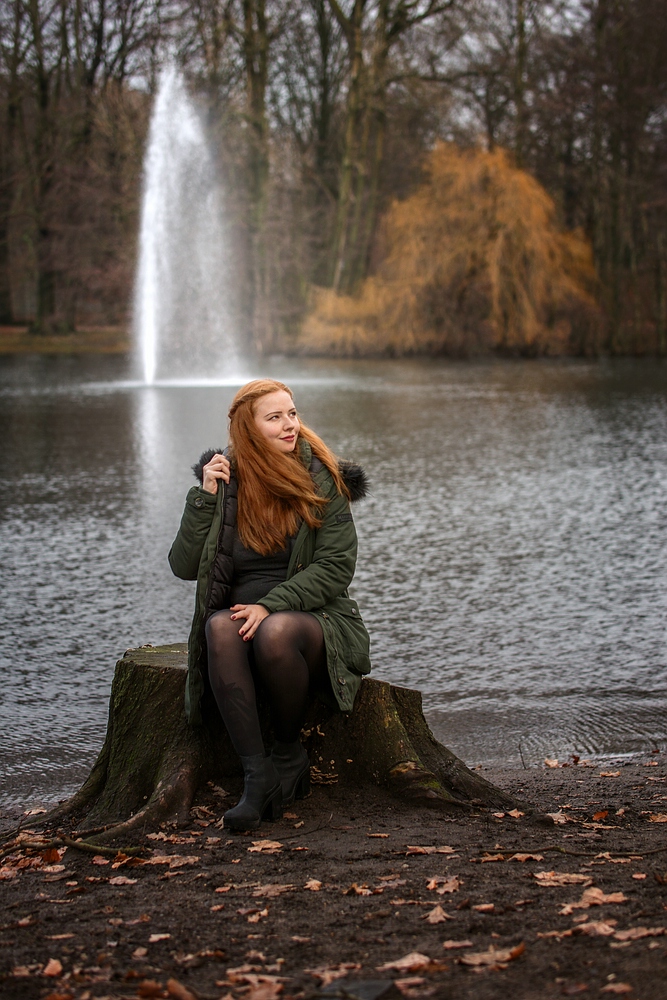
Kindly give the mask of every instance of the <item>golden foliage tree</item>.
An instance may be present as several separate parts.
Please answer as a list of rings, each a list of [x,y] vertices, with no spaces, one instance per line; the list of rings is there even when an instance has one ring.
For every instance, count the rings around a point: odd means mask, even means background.
[[[596,352],[598,340],[598,312],[593,295],[596,281],[591,249],[581,232],[563,232],[557,225],[553,201],[536,180],[512,164],[504,151],[461,150],[450,144],[439,144],[429,156],[424,184],[406,200],[392,204],[381,227],[378,244],[382,258],[375,274],[365,280],[358,295],[338,295],[330,289],[314,289],[312,310],[304,322],[299,343],[303,352],[345,355],[401,355],[423,353],[465,355],[493,350],[508,354],[537,355]]]

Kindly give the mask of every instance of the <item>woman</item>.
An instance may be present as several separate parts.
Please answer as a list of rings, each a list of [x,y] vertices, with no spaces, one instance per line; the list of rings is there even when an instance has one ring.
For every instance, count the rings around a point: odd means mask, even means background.
[[[343,711],[351,711],[362,675],[370,671],[369,640],[357,606],[346,594],[355,569],[357,538],[348,502],[366,495],[365,475],[359,467],[339,462],[319,437],[300,422],[290,389],[280,382],[264,379],[250,382],[237,393],[230,408],[230,448],[224,453],[207,451],[193,468],[202,485],[189,491],[181,525],[169,555],[171,568],[179,578],[197,580],[196,607],[189,643],[186,712],[191,723],[201,722],[201,700],[206,688],[206,672],[216,703],[244,769],[244,792],[237,806],[224,814],[224,827],[239,830],[255,829],[263,818],[279,818],[285,806],[309,791],[309,759],[298,739],[311,693]],[[271,754],[266,756],[257,711],[255,682],[265,689],[271,709],[275,740]]]

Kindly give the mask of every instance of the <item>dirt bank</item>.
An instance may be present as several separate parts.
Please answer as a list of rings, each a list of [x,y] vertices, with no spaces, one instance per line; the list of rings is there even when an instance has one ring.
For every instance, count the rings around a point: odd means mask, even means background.
[[[280,821],[251,835],[231,836],[217,825],[225,801],[212,790],[186,830],[160,829],[143,841],[142,864],[97,857],[69,848],[62,856],[16,847],[3,857],[0,996],[15,1000],[153,996],[268,1000],[333,995],[353,997],[538,998],[584,995],[659,1000],[667,995],[667,824],[667,757],[663,754],[625,766],[540,769],[514,772],[485,771],[483,775],[561,822],[487,812],[453,817],[415,810],[377,793],[360,798],[322,785]],[[386,966],[412,953],[420,955],[395,968]]]
[[[131,344],[128,330],[124,327],[98,327],[82,328],[71,334],[59,335],[39,336],[28,333],[27,327],[0,327],[0,354],[44,353],[49,354],[122,354],[131,351]]]

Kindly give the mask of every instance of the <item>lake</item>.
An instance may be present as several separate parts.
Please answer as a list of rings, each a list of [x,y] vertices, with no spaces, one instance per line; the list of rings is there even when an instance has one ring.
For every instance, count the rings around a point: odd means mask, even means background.
[[[342,456],[365,465],[373,496],[354,508],[361,550],[353,589],[372,636],[375,677],[422,690],[427,718],[436,736],[469,764],[537,766],[548,756],[566,759],[571,753],[601,761],[650,751],[667,743],[667,571],[667,368],[656,361],[313,361],[272,359],[248,374],[277,376],[292,385],[302,417]],[[132,645],[184,641],[188,632],[195,586],[172,577],[166,559],[192,479],[190,467],[204,449],[226,444],[226,412],[235,387],[140,387],[127,382],[127,361],[118,357],[35,357],[0,357],[0,531],[2,704],[0,708],[0,805],[6,808],[56,800],[73,791],[86,776],[103,739],[114,663]]]

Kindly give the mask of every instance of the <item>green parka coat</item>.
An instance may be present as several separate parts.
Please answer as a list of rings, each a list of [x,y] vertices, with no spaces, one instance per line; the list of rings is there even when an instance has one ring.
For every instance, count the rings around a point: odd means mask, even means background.
[[[309,612],[317,617],[323,629],[329,675],[336,705],[341,711],[351,711],[362,676],[370,671],[369,638],[355,601],[349,598],[347,588],[353,577],[356,562],[357,538],[348,500],[337,492],[331,473],[312,455],[310,444],[301,438],[299,442],[301,460],[310,471],[317,488],[328,500],[320,526],[312,530],[303,522],[293,544],[286,581],[276,586],[259,602],[270,612],[293,610]],[[201,700],[205,690],[206,658],[205,623],[212,612],[227,607],[232,578],[231,534],[235,525],[236,504],[229,488],[220,480],[217,495],[210,494],[201,487],[193,487],[188,493],[180,527],[168,556],[172,572],[181,579],[196,580],[195,610],[188,646],[188,672],[185,696],[185,709],[189,723],[202,724]],[[366,495],[365,476],[358,466],[341,465],[341,471],[354,500]],[[203,466],[216,453],[212,451],[204,454],[194,469],[201,479]]]

